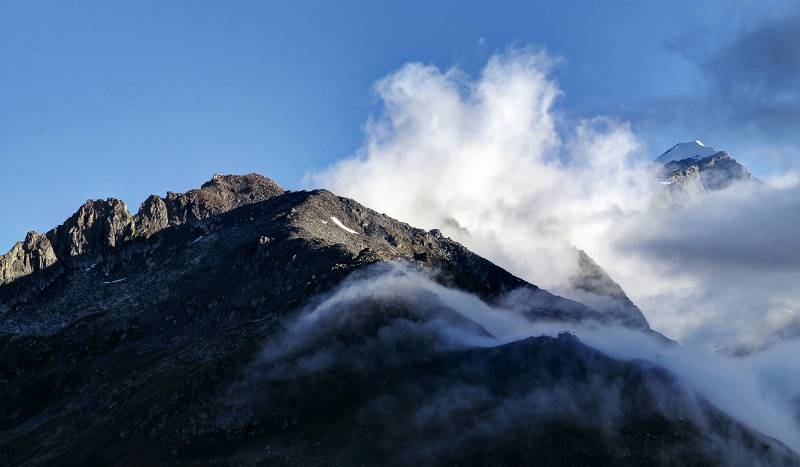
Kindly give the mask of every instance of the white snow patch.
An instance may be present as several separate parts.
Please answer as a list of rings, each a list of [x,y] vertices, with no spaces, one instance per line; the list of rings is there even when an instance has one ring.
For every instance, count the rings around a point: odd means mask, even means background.
[[[337,218],[333,216],[331,216],[331,220],[338,226],[349,233],[358,234],[358,232],[347,227]]]
[[[321,223],[325,224],[329,223],[325,220],[321,220]]]
[[[111,281],[104,281],[103,284],[114,284],[122,282],[126,280],[128,278],[122,278],[120,279],[119,279]]]
[[[706,146],[699,140],[677,144],[656,159],[656,162],[663,163],[665,164],[672,161],[677,161],[685,159],[700,159],[711,156],[719,152],[713,148]]]
[[[202,235],[192,241],[191,244],[194,244],[198,242],[204,238],[204,235]]]

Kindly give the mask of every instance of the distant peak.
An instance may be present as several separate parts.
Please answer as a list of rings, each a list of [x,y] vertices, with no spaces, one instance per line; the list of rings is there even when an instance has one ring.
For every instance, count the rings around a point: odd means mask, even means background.
[[[706,146],[701,140],[695,140],[690,142],[685,142],[676,144],[656,159],[656,162],[664,164],[673,161],[677,161],[687,159],[700,159],[711,156],[719,152],[711,147]]]

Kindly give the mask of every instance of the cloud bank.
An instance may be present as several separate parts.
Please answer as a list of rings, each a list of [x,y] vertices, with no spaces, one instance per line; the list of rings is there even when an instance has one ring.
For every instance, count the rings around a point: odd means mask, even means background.
[[[570,121],[558,110],[559,85],[550,75],[557,61],[543,52],[529,49],[514,49],[492,56],[477,77],[457,69],[443,70],[417,63],[407,64],[378,82],[374,88],[383,105],[379,114],[367,121],[364,144],[353,155],[305,179],[308,185],[325,187],[420,228],[439,228],[447,235],[525,279],[561,295],[585,301],[585,294],[573,289],[571,281],[577,267],[576,247],[584,250],[618,281],[643,311],[654,328],[674,338],[716,346],[741,341],[763,324],[766,316],[800,302],[798,267],[797,177],[791,174],[754,186],[734,186],[723,192],[703,196],[681,208],[666,204],[648,155],[628,124],[602,116]]]

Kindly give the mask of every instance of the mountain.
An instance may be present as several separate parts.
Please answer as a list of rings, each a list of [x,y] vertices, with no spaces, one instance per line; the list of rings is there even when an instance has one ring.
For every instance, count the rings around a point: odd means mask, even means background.
[[[656,159],[656,163],[664,166],[661,170],[661,183],[667,186],[670,194],[680,202],[689,197],[705,191],[711,191],[724,189],[738,181],[756,180],[747,168],[740,164],[724,151],[718,151],[713,148],[706,146],[700,141],[678,143]]]
[[[324,190],[288,192],[264,176],[217,176],[197,190],[147,199],[134,216],[119,199],[89,201],[61,225],[45,234],[31,233],[0,260],[0,465],[757,465],[800,465],[800,458],[788,448],[733,419],[676,380],[669,372],[643,361],[617,361],[589,347],[570,334],[501,340],[498,333],[531,322],[565,327],[578,321],[603,326],[626,326],[638,332],[653,334],[638,309],[603,310],[560,297],[519,279],[434,230],[420,230]],[[576,279],[619,299],[625,293],[586,260],[587,275]]]

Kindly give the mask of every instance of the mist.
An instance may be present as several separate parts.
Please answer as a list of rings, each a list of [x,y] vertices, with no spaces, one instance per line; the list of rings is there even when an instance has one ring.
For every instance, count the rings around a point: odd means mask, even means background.
[[[434,281],[430,273],[402,263],[376,265],[353,275],[332,291],[315,299],[277,336],[268,341],[251,372],[283,380],[317,373],[338,365],[352,365],[362,370],[373,358],[391,369],[407,363],[407,358],[419,358],[420,346],[437,353],[472,348],[490,348],[538,336],[557,337],[568,331],[583,343],[617,360],[647,363],[668,370],[688,394],[679,400],[665,394],[664,378],[653,377],[648,390],[655,395],[665,414],[686,416],[702,424],[706,423],[695,394],[747,425],[796,449],[800,448],[797,401],[800,396],[800,366],[791,355],[800,349],[797,343],[787,343],[746,358],[736,358],[713,352],[701,346],[674,346],[643,332],[591,322],[576,323],[532,321],[522,315],[512,300],[500,300],[503,306],[491,305],[468,293],[443,286]],[[543,387],[521,400],[496,401],[496,418],[485,423],[484,429],[500,431],[515,419],[499,415],[505,411],[522,412],[535,417],[567,416],[586,424],[601,423],[605,430],[613,430],[621,409],[619,388],[598,382],[576,387]],[[490,396],[478,388],[445,386],[421,411],[418,417],[450,417],[456,408],[484,404]],[[371,326],[376,318],[381,324],[371,340],[355,348],[331,338],[331,333],[346,332],[353,327]],[[732,450],[729,465],[757,465],[756,460],[738,458]],[[420,313],[425,319],[394,313],[395,306]],[[723,454],[735,446],[718,446]],[[449,313],[460,315],[464,320],[453,319]],[[408,352],[402,350],[409,345],[415,350]],[[364,314],[368,308],[372,318]]]

